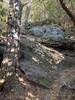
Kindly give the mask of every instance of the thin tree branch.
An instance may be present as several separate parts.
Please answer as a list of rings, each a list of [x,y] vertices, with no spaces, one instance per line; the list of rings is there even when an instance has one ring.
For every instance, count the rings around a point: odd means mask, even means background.
[[[64,0],[59,0],[60,3],[62,7],[65,11],[75,26],[75,17],[72,12],[68,9],[63,1]]]

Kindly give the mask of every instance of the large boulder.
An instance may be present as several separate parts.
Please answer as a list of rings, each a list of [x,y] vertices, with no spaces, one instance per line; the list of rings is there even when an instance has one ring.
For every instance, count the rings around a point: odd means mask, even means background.
[[[42,85],[48,88],[50,88],[52,84],[53,84],[55,80],[57,80],[60,75],[60,73],[61,73],[65,70],[70,68],[74,65],[75,65],[74,61],[75,57],[75,53],[71,51],[70,52],[66,51],[64,53],[63,49],[61,52],[60,50],[58,51],[52,48],[49,48],[43,45],[36,41],[35,42],[36,38],[34,38],[31,36],[30,36],[25,35],[21,37],[21,45],[20,45],[21,47],[20,68],[25,74],[28,80],[32,81],[39,84],[40,85]]]
[[[44,34],[45,29],[41,26],[35,26],[29,29],[29,31],[30,33],[38,37],[42,37]]]
[[[30,28],[29,32],[34,35],[41,38],[42,40],[49,41],[49,40],[60,41],[62,39],[64,39],[64,33],[61,28],[56,26],[45,25],[43,26],[35,26],[31,28]]]

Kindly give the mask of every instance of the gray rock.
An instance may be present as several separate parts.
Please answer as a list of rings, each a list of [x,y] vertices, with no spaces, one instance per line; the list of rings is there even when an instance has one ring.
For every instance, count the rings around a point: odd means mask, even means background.
[[[60,40],[64,39],[64,33],[59,27],[49,26],[44,26],[44,27],[46,31],[42,38],[43,39],[46,41],[52,40],[56,41],[60,41]]]
[[[34,26],[36,27],[32,27],[29,31],[30,32],[34,35],[40,37],[42,37],[44,34],[45,29],[43,27],[39,26]]]
[[[51,26],[47,25],[48,26],[45,25],[43,26],[36,26],[32,27],[29,31],[34,35],[40,37],[42,40],[47,41],[52,40],[57,41],[61,41],[59,40],[64,39],[64,33],[60,28],[55,26]]]
[[[56,64],[58,64],[63,60],[63,56],[60,54],[62,53],[60,53],[55,50],[50,48],[50,49],[44,46],[39,43],[38,43],[31,41],[32,39],[27,36],[28,37],[21,38],[22,42],[21,40],[22,45],[21,43],[21,50],[23,51],[21,51],[24,56],[24,59],[21,59],[20,63],[20,67],[21,69],[25,74],[27,78],[27,79],[39,84],[40,85],[42,85],[48,88],[50,88],[51,85],[56,77],[57,72],[57,68]]]
[[[51,80],[51,78],[47,76],[49,75],[46,70],[47,69],[42,69],[42,67],[37,65],[38,64],[33,64],[29,62],[24,62],[26,61],[20,63],[21,67],[21,69],[25,74],[27,79],[36,83],[39,83],[39,85],[42,85],[48,88],[49,88],[51,83],[52,83]]]
[[[62,52],[60,52],[51,48],[49,48],[43,45],[36,41],[34,40],[37,40],[32,37],[25,35],[23,36],[25,37],[21,37],[21,52],[22,56],[20,62],[20,66],[21,70],[25,73],[27,79],[34,82],[40,84],[38,85],[42,85],[48,88],[50,88],[53,83],[57,78],[58,80],[59,73],[60,73],[69,68],[75,64],[73,61],[71,56],[69,56],[69,53],[68,55],[66,51],[65,54]],[[23,60],[22,58],[23,56]]]

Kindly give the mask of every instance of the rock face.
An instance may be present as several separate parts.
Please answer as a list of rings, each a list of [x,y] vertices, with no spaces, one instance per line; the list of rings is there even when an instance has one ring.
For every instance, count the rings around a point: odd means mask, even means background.
[[[46,88],[51,88],[52,84],[55,84],[56,82],[54,81],[60,78],[60,73],[61,73],[65,70],[70,68],[75,65],[75,60],[74,62],[75,56],[75,52],[73,51],[67,51],[69,50],[62,51],[64,50],[60,51],[59,49],[59,51],[52,48],[49,48],[43,45],[36,41],[36,38],[32,36],[28,35],[25,35],[21,37],[21,45],[20,43],[21,49],[20,65],[20,69],[25,73],[27,79],[36,83],[43,86],[48,87]],[[61,78],[61,82],[60,82],[56,83],[59,84],[59,87],[61,84],[61,88],[65,83]],[[71,84],[72,84],[72,86],[68,85],[69,86],[74,88],[74,81]],[[68,83],[66,84],[70,84],[67,80]],[[74,79],[74,78],[73,76],[73,81]],[[67,79],[69,78],[68,76]],[[74,71],[73,73],[75,73]]]
[[[35,26],[37,27],[33,27],[28,31],[30,32],[34,35],[40,37],[42,37],[44,34],[45,29],[44,28],[40,26]]]
[[[22,52],[21,52],[24,57],[24,59],[20,62],[20,66],[21,70],[25,72],[27,79],[35,82],[40,84],[41,85],[45,86],[45,87],[49,88],[53,81],[53,77],[54,79],[55,77],[54,78],[52,74],[54,73],[51,71],[55,70],[54,71],[58,69],[56,68],[55,64],[57,64],[63,60],[63,56],[61,55],[62,54],[52,49],[49,49],[44,46],[40,45],[42,44],[36,43],[35,43],[31,41],[26,37],[23,39],[22,37],[22,41],[21,48]],[[55,53],[55,57],[54,59],[54,55]],[[54,65],[54,68],[53,66]]]
[[[62,28],[55,26],[48,25],[44,25],[42,26],[34,26],[30,28],[27,32],[27,34],[30,34],[34,36],[35,38],[36,36],[36,40],[39,42],[40,42],[45,45],[48,46],[55,48],[60,47],[58,48],[65,49],[72,49],[70,50],[75,49],[75,40],[67,37],[67,36],[64,35],[64,30],[63,32]],[[37,39],[38,37],[38,41]]]
[[[38,37],[41,37],[41,39],[47,41],[51,40],[60,41],[62,39],[64,39],[64,33],[59,27],[53,26],[48,26],[50,25],[46,26],[45,25],[43,26],[35,26],[30,29],[29,32],[34,35]]]

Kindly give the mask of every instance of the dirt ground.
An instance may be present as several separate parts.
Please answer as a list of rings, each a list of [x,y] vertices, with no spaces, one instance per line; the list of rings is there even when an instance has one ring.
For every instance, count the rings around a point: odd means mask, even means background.
[[[40,86],[38,86],[38,84],[28,81],[25,76],[22,72],[18,71],[18,73],[16,73],[16,75],[11,76],[7,82],[6,83],[3,90],[0,94],[0,100],[75,100],[75,91],[74,89],[70,89],[66,87],[63,86],[62,88],[60,87],[64,84],[61,84],[62,81],[67,79],[67,77],[74,77],[75,75],[75,69],[74,67],[70,69],[65,71],[60,74],[60,78],[57,78],[59,79],[55,81],[51,88],[52,89],[48,89],[44,87]]]
[[[25,77],[25,75],[23,75],[20,71],[18,75],[18,73],[15,75],[11,77],[10,77],[9,81],[5,84],[4,90],[0,93],[0,100],[50,100],[50,93],[49,89],[47,89],[41,86],[39,86],[36,84],[32,82],[27,81]]]

